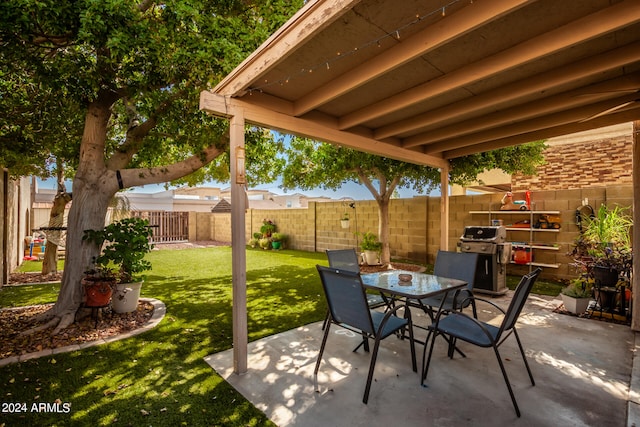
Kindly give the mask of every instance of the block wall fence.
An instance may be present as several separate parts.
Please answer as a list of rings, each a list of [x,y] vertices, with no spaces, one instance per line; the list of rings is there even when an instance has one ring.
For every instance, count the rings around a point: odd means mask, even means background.
[[[277,231],[288,235],[287,248],[323,253],[326,249],[335,249],[357,247],[358,240],[355,233],[370,231],[377,234],[378,226],[377,206],[375,201],[357,201],[353,209],[340,202],[312,202],[307,209],[258,210],[250,208],[246,213],[245,236],[248,242],[253,232],[258,232],[264,219],[271,219],[277,226]],[[547,278],[567,279],[575,277],[576,273],[570,266],[571,258],[567,256],[573,243],[578,236],[578,228],[575,223],[575,212],[585,198],[596,211],[600,205],[630,207],[633,202],[633,189],[630,185],[570,190],[542,191],[532,193],[533,209],[539,211],[546,210],[559,211],[562,225],[559,232],[534,232],[534,242],[558,245],[558,250],[534,250],[534,261],[547,264],[559,264],[559,268],[544,268],[543,276]],[[390,250],[393,259],[415,261],[421,263],[433,263],[439,247],[440,237],[440,197],[416,197],[409,199],[393,199],[390,205]],[[505,224],[530,218],[526,215],[510,215],[504,211],[499,211],[503,194],[450,196],[450,217],[449,250],[455,250],[466,225],[490,225],[490,214],[471,214],[470,211],[493,211],[492,218],[502,218]],[[192,213],[190,217],[189,240],[213,240],[230,243],[231,237],[230,213]],[[508,231],[508,241],[529,241],[529,233],[522,231]],[[510,264],[507,273],[518,275],[528,272],[529,267]],[[349,212],[350,222],[348,230],[341,228],[340,219],[344,212]],[[524,193],[514,193],[514,200],[524,199]]]

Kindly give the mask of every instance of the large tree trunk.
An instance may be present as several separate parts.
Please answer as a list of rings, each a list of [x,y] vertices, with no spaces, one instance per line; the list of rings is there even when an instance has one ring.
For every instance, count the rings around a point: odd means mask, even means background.
[[[109,201],[118,189],[115,172],[107,170],[105,166],[104,152],[111,101],[93,102],[89,107],[82,139],[78,169],[73,181],[73,201],[68,218],[65,252],[65,265],[60,292],[52,313],[59,322],[54,334],[72,323],[84,297],[81,282],[84,271],[92,267],[99,252],[98,246],[83,239],[84,230],[93,229],[103,229]]]
[[[389,228],[390,221],[389,214],[389,209],[390,199],[385,197],[383,198],[377,198],[379,219],[379,232],[380,240],[382,243],[382,249],[380,259],[381,264],[389,264],[390,262]]]
[[[53,236],[59,236],[62,234],[62,230],[53,230],[56,228],[61,228],[63,225],[63,221],[66,205],[71,199],[71,195],[63,191],[56,194],[50,214],[49,224],[48,225],[49,229],[46,233],[47,238],[41,274],[51,274],[57,272],[57,261],[58,239],[53,238]]]
[[[374,197],[378,205],[379,224],[378,233],[379,240],[382,244],[382,249],[379,261],[383,264],[390,264],[389,226],[390,222],[389,215],[389,207],[391,196],[397,187],[401,179],[401,176],[395,176],[390,180],[382,173],[375,174],[379,182],[379,189],[376,189],[372,181],[366,173],[361,169],[357,169],[356,172],[360,180],[368,189]]]
[[[98,99],[90,104],[87,112],[80,150],[80,156],[77,171],[73,181],[73,202],[68,216],[65,252],[65,265],[60,292],[55,305],[44,317],[52,319],[40,329],[57,324],[54,334],[75,321],[75,315],[83,301],[84,297],[81,281],[84,272],[93,266],[100,249],[96,244],[83,240],[84,231],[102,229],[105,225],[105,220],[110,200],[118,190],[134,186],[166,182],[183,177],[199,169],[224,152],[224,147],[229,145],[229,136],[228,132],[208,147],[179,162],[153,168],[125,169],[136,152],[136,143],[125,143],[108,159],[105,151],[108,121],[111,115],[111,107],[120,95],[114,91],[104,90],[98,95]],[[155,125],[155,118],[131,130],[128,134],[138,132],[134,139],[145,137],[142,133],[147,132]]]

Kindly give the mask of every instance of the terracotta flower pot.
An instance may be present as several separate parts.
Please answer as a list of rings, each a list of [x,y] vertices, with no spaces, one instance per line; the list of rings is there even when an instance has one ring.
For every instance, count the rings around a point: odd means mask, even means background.
[[[112,281],[91,281],[83,279],[82,284],[83,282],[85,293],[85,307],[102,307],[108,305],[112,295],[114,282]]]

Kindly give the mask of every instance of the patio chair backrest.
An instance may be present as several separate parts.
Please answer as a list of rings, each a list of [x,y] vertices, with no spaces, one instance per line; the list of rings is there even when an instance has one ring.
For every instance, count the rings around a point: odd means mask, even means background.
[[[359,273],[328,267],[318,265],[317,268],[320,275],[323,287],[331,315],[333,321],[339,323],[354,327],[367,333],[375,334],[373,323],[369,309],[365,292]]]
[[[514,326],[523,308],[527,298],[534,284],[542,269],[538,267],[536,270],[522,277],[514,292],[514,294],[510,304],[507,310],[500,329],[500,336],[503,332],[511,330]]]
[[[467,289],[473,290],[475,278],[476,269],[479,257],[478,253],[455,252],[439,250],[437,254],[436,261],[434,267],[434,275],[444,277],[455,279],[462,280],[468,283]]]
[[[330,267],[355,272],[360,272],[358,258],[357,254],[355,249],[340,249],[336,250],[326,250],[326,252],[329,262]]]

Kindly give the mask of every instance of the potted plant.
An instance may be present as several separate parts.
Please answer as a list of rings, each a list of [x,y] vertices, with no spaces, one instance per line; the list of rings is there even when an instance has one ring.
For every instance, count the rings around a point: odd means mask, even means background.
[[[630,239],[630,232],[633,222],[625,212],[629,209],[617,207],[609,210],[606,205],[602,204],[593,218],[587,219],[585,228],[575,243],[572,253],[577,264],[582,265],[588,274],[595,279],[595,285],[607,287],[616,285],[620,276],[630,277],[632,265],[632,253]]]
[[[249,240],[248,244],[253,248],[255,248],[258,244],[259,239],[262,237],[262,234],[257,232],[254,232],[251,239]]]
[[[379,252],[382,247],[382,243],[378,239],[377,235],[373,233],[369,232],[364,233],[360,234],[361,238],[360,245],[361,250],[364,252],[365,262],[369,265],[378,265],[379,263],[378,258]]]
[[[340,220],[341,224],[341,228],[346,229],[348,229],[350,225],[349,217],[349,213],[345,212],[344,212]]]
[[[561,296],[565,309],[573,314],[582,314],[587,310],[592,297],[592,281],[581,278],[578,278],[571,281],[568,286],[562,289]]]
[[[630,231],[633,224],[627,213],[628,208],[615,206],[611,210],[603,203],[594,216],[587,219],[581,234],[576,241],[572,253],[574,260],[574,264],[581,268],[582,272],[593,280],[595,298],[601,310],[614,310],[619,283],[630,280],[632,268],[632,255]],[[631,299],[630,290],[626,290],[622,296],[626,300]]]
[[[276,250],[281,249],[282,246],[287,237],[285,234],[274,232],[271,236],[271,242],[272,248]]]
[[[271,245],[271,241],[270,238],[264,237],[260,239],[259,238],[258,243],[261,248],[265,250],[269,249]]]
[[[82,281],[85,297],[85,306],[93,308],[98,307],[106,307],[111,299],[115,285],[117,280],[114,272],[107,268],[99,266],[95,266],[84,272]]]
[[[147,220],[139,218],[126,218],[105,226],[102,230],[86,230],[83,238],[102,246],[101,254],[96,258],[95,263],[98,268],[105,269],[111,269],[117,280],[114,288],[113,309],[119,313],[131,312],[136,310],[143,279],[137,275],[152,268],[150,262],[144,259],[145,255],[152,250],[153,246],[150,241],[152,236],[152,231]]]
[[[272,233],[276,232],[276,226],[274,222],[272,220],[268,219],[263,219],[263,223],[260,229],[260,231],[262,235],[262,237],[271,237]]]

